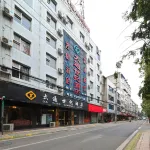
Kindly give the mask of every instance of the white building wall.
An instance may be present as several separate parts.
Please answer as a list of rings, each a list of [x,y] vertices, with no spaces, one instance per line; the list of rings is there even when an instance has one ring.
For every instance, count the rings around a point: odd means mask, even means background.
[[[91,40],[90,35],[87,31],[77,20],[74,13],[71,12],[67,5],[63,0],[57,0],[57,8],[55,12],[46,1],[48,0],[34,0],[32,6],[30,6],[23,0],[9,0],[5,1],[1,1],[0,4],[2,10],[5,7],[9,8],[11,14],[14,18],[14,7],[16,6],[19,8],[32,19],[31,31],[28,30],[14,20],[11,21],[2,16],[2,11],[0,11],[0,37],[4,36],[4,37],[8,38],[12,46],[14,40],[13,33],[15,32],[26,39],[31,42],[31,48],[29,56],[14,48],[13,47],[9,50],[4,48],[0,45],[0,65],[4,65],[12,69],[12,59],[31,68],[30,75],[41,79],[46,80],[46,74],[51,76],[57,78],[57,85],[63,86],[63,75],[58,75],[58,68],[63,68],[63,56],[58,55],[57,49],[59,48],[63,49],[63,37],[60,38],[57,33],[57,29],[64,29],[80,46],[87,54],[87,60],[90,55],[93,59],[93,65],[87,63],[87,72],[89,68],[93,69],[93,76],[87,76],[87,87],[90,81],[94,82],[93,83],[93,89],[87,90],[87,95],[90,96],[90,92],[96,99],[98,95],[101,98],[100,92],[97,92],[97,85],[101,86],[100,85],[100,81],[97,81],[97,75],[98,73],[101,77],[100,70],[97,70],[97,63],[99,64],[101,70],[101,64],[99,60],[97,60],[96,53],[97,52],[95,43]],[[60,94],[64,93],[59,93],[55,90],[46,87],[46,85],[33,80],[30,80],[29,82],[12,77],[9,80],[9,81],[31,87],[36,88],[43,90]],[[67,15],[73,22],[73,29],[71,29],[66,25],[63,24],[58,17],[58,11],[62,11],[64,15]],[[51,55],[57,59],[56,70],[46,65],[46,51]],[[46,31],[48,31],[51,35],[57,39],[56,50],[46,43]],[[57,20],[56,31],[47,23],[46,19],[47,15],[47,11]],[[93,52],[89,51],[85,48],[85,42],[90,43],[93,47]],[[80,39],[80,30],[85,37],[84,44]],[[93,99],[90,103],[100,105],[100,103]]]

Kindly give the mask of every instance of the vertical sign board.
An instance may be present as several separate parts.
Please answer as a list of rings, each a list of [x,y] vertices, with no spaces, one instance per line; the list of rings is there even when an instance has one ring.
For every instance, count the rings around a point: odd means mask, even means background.
[[[79,99],[85,101],[86,101],[87,90],[86,75],[86,52],[70,37],[64,30],[64,87],[67,89],[63,91],[65,96],[69,96],[70,98]]]

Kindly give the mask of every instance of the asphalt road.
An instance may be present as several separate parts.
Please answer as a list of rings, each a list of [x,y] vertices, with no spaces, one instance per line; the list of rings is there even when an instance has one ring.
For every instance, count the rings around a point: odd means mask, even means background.
[[[6,141],[1,141],[0,144],[0,150],[115,150],[136,130],[143,124],[143,121],[135,121],[131,122],[127,122],[121,123],[114,124],[116,123],[104,124],[100,125],[102,126],[87,128],[89,129],[82,129],[78,130],[74,127],[71,128],[67,131],[63,131],[51,134],[43,135],[38,136],[12,140]]]

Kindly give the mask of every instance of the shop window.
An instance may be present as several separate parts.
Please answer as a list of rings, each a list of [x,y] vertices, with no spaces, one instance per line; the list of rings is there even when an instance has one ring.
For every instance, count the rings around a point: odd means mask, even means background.
[[[30,47],[31,43],[24,38],[19,35],[15,33],[14,34],[13,47],[28,55],[30,55]]]
[[[19,8],[16,6],[15,5],[14,19],[16,21],[26,28],[26,29],[31,30],[31,23],[32,19],[27,15]]]
[[[55,58],[49,54],[47,52],[46,55],[46,64],[51,67],[55,69],[56,69],[56,58]]]
[[[48,32],[46,32],[46,42],[54,48],[56,48],[56,42],[57,40]]]
[[[47,13],[47,21],[53,29],[56,29],[56,24],[57,22],[55,18],[48,12]]]
[[[46,87],[53,89],[57,88],[56,87],[56,80],[57,82],[56,78],[52,77],[48,75],[46,75]]]
[[[11,63],[13,63],[12,68],[12,76],[16,78],[23,79],[21,80],[29,81],[29,74],[30,68],[21,64],[14,61]]]

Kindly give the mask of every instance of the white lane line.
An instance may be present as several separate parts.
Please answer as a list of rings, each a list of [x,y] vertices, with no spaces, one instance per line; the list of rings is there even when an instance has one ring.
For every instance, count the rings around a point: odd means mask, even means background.
[[[96,130],[91,130],[87,131],[74,134],[72,134],[65,136],[55,138],[51,139],[45,140],[38,142],[27,144],[14,147],[5,149],[2,150],[11,150],[20,148],[24,147],[28,147],[29,146],[38,144],[42,143],[46,143],[47,142],[56,140],[69,137],[82,134],[94,131],[98,130],[100,129],[94,129]]]
[[[140,127],[135,131],[122,143],[116,150],[123,150],[127,145],[133,138],[138,132],[141,128],[145,122],[143,123],[142,123]]]
[[[99,136],[94,136],[86,139],[80,142],[81,143],[90,142],[88,141],[96,140],[103,137],[101,136],[103,135],[97,135]]]

